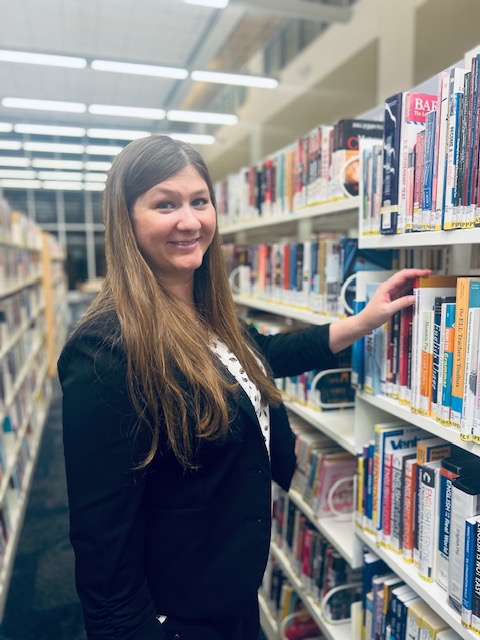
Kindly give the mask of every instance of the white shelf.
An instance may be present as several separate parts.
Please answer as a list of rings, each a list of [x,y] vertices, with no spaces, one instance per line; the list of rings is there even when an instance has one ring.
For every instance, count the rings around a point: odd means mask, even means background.
[[[336,442],[347,451],[356,456],[355,442],[354,421],[355,417],[353,409],[322,411],[314,409],[292,400],[284,400],[285,406],[290,410]]]
[[[308,206],[288,214],[280,214],[256,216],[239,222],[235,224],[228,224],[220,227],[219,231],[222,236],[234,234],[243,231],[252,231],[259,230],[269,227],[295,223],[301,220],[317,218],[341,214],[347,214],[354,213],[358,215],[359,197],[352,198]]]
[[[259,603],[260,619],[260,625],[265,636],[269,640],[280,640],[280,634],[279,636],[278,626],[271,612],[270,611],[263,595],[259,593],[258,598]]]
[[[14,345],[33,322],[35,320],[43,313],[45,309],[45,305],[41,304],[38,308],[33,311],[31,315],[7,340],[0,350],[0,359],[4,357],[5,355]]]
[[[408,233],[392,235],[359,236],[359,247],[363,249],[379,249],[402,248],[450,246],[466,244],[468,245],[480,243],[480,228],[474,228],[470,229],[456,229],[448,231],[437,231]]]
[[[327,640],[352,640],[352,626],[349,620],[339,624],[332,624],[327,622],[322,613],[319,605],[306,591],[284,552],[273,542],[271,544],[271,551],[278,561],[287,577],[306,606],[312,616],[322,631]]]
[[[322,313],[316,312],[303,308],[276,301],[272,301],[247,294],[242,295],[234,294],[233,297],[236,304],[268,312],[274,314],[298,320],[313,325],[324,325],[340,319],[336,316],[331,316]]]
[[[385,411],[403,420],[428,431],[463,449],[467,450],[475,455],[480,456],[480,445],[471,441],[464,441],[460,439],[460,431],[454,428],[442,425],[432,418],[422,416],[412,412],[409,406],[403,405],[397,401],[387,397],[377,395],[377,396],[361,391],[357,391],[357,398]]]
[[[0,291],[0,299],[10,296],[19,291],[27,287],[39,282],[41,277],[41,273],[29,277],[12,284],[8,285]]]
[[[440,617],[448,623],[453,630],[465,639],[472,640],[479,637],[461,625],[460,616],[449,604],[447,598],[447,593],[440,586],[433,582],[426,582],[418,576],[417,567],[412,563],[408,564],[398,555],[382,546],[377,545],[374,536],[357,528],[357,534],[366,545],[371,549],[390,566],[401,579],[406,583],[433,609],[437,612]]]
[[[314,513],[313,509],[306,503],[300,493],[294,489],[290,489],[288,496],[317,529],[337,550],[353,569],[360,568],[363,563],[361,545],[356,543],[353,518],[347,520],[343,520],[333,517],[318,518]]]

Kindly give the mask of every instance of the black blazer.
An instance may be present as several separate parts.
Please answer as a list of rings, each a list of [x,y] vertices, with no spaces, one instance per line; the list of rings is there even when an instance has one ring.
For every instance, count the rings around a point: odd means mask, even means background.
[[[271,521],[271,479],[288,489],[295,465],[294,440],[284,407],[271,408],[271,464],[252,404],[241,388],[233,399],[234,415],[228,437],[222,442],[203,443],[199,453],[200,468],[196,471],[184,471],[164,444],[147,470],[134,470],[146,449],[143,440],[131,432],[136,418],[126,388],[126,359],[120,347],[110,347],[108,339],[118,328],[116,320],[97,321],[68,340],[57,365],[63,390],[64,447],[70,512],[70,536],[76,558],[76,582],[89,640],[149,640],[166,638],[155,616],[162,614],[197,624],[226,617],[239,616],[251,606],[260,585],[268,556]],[[250,336],[264,356],[275,377],[294,375],[310,369],[336,366],[336,359],[328,347],[328,325],[289,334],[266,337],[250,328]]]

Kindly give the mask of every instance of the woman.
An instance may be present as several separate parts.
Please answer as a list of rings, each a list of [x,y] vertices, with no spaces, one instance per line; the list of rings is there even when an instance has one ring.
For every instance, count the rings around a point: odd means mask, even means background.
[[[202,157],[191,147],[164,136],[153,136],[130,143],[114,160],[105,188],[104,203],[108,273],[103,288],[65,346],[58,364],[63,391],[64,442],[71,524],[71,540],[76,554],[76,580],[89,640],[190,640],[256,640],[258,633],[257,594],[269,550],[271,478],[287,490],[295,467],[294,440],[272,376],[287,376],[315,368],[335,366],[335,354],[412,302],[412,296],[401,297],[413,277],[427,272],[412,270],[401,272],[379,288],[377,295],[358,317],[288,335],[264,337],[238,322],[224,269],[212,185]]]

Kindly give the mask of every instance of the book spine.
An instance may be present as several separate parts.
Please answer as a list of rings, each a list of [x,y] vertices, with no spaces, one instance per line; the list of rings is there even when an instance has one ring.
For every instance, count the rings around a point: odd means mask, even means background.
[[[414,536],[414,531],[416,504],[415,505],[416,493],[416,488],[417,468],[416,461],[413,459],[406,462],[405,472],[404,491],[403,522],[403,534],[402,551],[403,559],[407,562],[413,562]]]
[[[467,628],[471,627],[472,620],[473,586],[475,571],[475,556],[476,518],[467,518],[465,521],[465,542],[463,580],[463,589],[461,615],[461,624]]]
[[[474,553],[475,557],[475,563],[473,581],[473,598],[472,605],[471,628],[476,634],[480,633],[480,523],[477,521],[475,528],[475,549]]]
[[[437,486],[438,470],[427,466],[420,466],[420,480],[419,503],[421,515],[419,522],[419,561],[418,572],[420,577],[429,582],[433,581],[435,569],[438,523],[438,490]]]
[[[462,412],[460,434],[461,439],[467,441],[473,439],[473,422],[475,411],[475,407],[477,384],[478,353],[479,349],[480,325],[480,308],[469,308],[468,313],[468,319],[465,354],[464,389],[463,393]]]
[[[458,475],[441,468],[439,482],[439,532],[437,558],[436,581],[446,592],[448,585],[448,569],[449,555],[450,533],[451,507],[452,501],[452,480]]]
[[[446,305],[444,345],[443,366],[443,375],[441,381],[441,404],[437,408],[437,421],[444,425],[450,425],[453,366],[455,343],[455,325],[456,303],[451,303]]]
[[[461,424],[464,386],[465,358],[465,350],[468,322],[468,314],[470,290],[470,278],[462,277],[457,279],[457,296],[455,322],[455,339],[454,362],[452,385],[451,414],[451,425],[460,430]]]

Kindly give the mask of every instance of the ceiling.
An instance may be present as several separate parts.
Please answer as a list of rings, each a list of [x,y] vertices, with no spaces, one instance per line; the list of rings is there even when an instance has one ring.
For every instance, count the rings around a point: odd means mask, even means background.
[[[82,57],[90,63],[94,58],[144,64],[230,72],[241,72],[245,65],[288,20],[299,18],[324,22],[348,20],[351,0],[232,0],[226,9],[218,9],[187,4],[182,0],[0,0],[0,49]],[[97,71],[91,68],[73,69],[0,61],[0,100],[9,97],[163,109],[216,110],[212,103],[224,86],[216,84]],[[153,132],[215,132],[211,125],[188,124],[157,120],[96,115],[89,113],[74,114],[56,111],[38,111],[0,107],[0,122],[80,126],[137,130]],[[26,137],[14,133],[2,133],[2,140]]]

